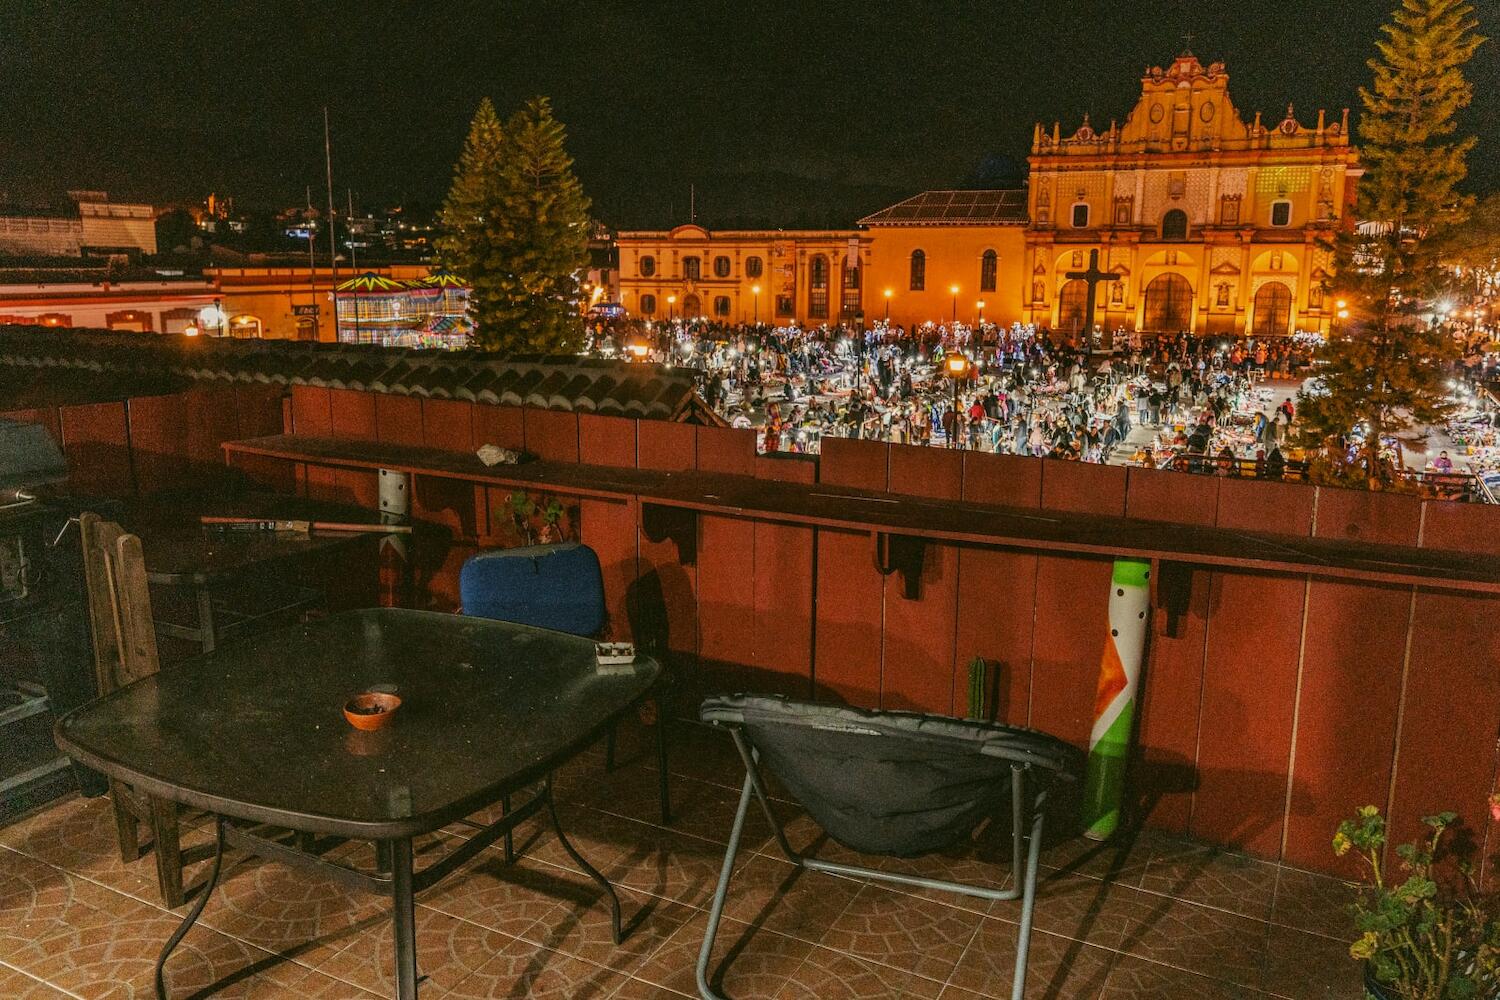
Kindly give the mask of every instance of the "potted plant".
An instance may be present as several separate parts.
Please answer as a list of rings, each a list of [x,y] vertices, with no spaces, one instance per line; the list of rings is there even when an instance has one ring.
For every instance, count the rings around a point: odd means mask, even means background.
[[[1481,892],[1468,861],[1455,855],[1450,845],[1457,814],[1447,812],[1423,818],[1429,832],[1420,840],[1394,847],[1395,859],[1384,858],[1388,837],[1386,822],[1375,806],[1365,806],[1352,818],[1341,823],[1333,840],[1334,853],[1341,857],[1354,850],[1366,867],[1365,880],[1353,909],[1357,938],[1350,947],[1350,955],[1363,963],[1367,996],[1380,1000],[1476,1000],[1500,996],[1500,910],[1495,897]],[[1491,810],[1500,815],[1500,801],[1492,799]]]

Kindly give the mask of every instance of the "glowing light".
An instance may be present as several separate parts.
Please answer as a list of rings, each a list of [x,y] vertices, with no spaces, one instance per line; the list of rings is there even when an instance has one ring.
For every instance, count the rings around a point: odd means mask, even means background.
[[[894,293],[892,289],[886,288],[884,291],[884,297],[888,299],[892,298]]]
[[[198,336],[200,331],[197,325],[193,324],[189,324],[183,331],[183,335],[189,337],[194,337]]]
[[[950,291],[952,295],[957,295],[960,290],[959,286],[956,284],[950,285]]]

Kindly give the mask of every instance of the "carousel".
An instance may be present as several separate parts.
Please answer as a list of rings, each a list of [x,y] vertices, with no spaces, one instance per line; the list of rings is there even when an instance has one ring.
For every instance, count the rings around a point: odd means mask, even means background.
[[[447,270],[439,270],[422,279],[402,281],[367,271],[337,286],[337,328],[339,342],[378,344],[384,346],[454,349],[466,346],[473,326],[467,317],[468,285]]]

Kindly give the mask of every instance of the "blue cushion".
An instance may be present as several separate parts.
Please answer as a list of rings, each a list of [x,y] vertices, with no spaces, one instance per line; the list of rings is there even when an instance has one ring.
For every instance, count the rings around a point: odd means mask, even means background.
[[[546,628],[583,636],[595,636],[604,625],[605,609],[602,576],[596,552],[580,543],[560,543],[482,552],[467,560],[461,570],[460,583],[463,614]]]

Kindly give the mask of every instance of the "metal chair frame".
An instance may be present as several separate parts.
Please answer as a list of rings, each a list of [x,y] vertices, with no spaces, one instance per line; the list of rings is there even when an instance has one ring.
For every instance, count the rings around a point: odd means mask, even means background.
[[[1028,847],[1024,831],[1026,787],[1030,763],[1011,759],[1011,784],[1013,887],[1006,889],[995,889],[832,862],[804,855],[792,848],[772,809],[759,772],[758,756],[739,727],[730,725],[730,732],[746,769],[746,773],[696,967],[697,989],[702,1000],[725,1000],[709,983],[709,966],[751,800],[755,798],[771,827],[781,850],[799,868],[993,900],[1023,900],[1011,1000],[1023,1000],[1047,795],[1047,789],[1039,787],[1033,799]],[[979,752],[992,756],[1007,757],[1002,751],[987,748]]]

